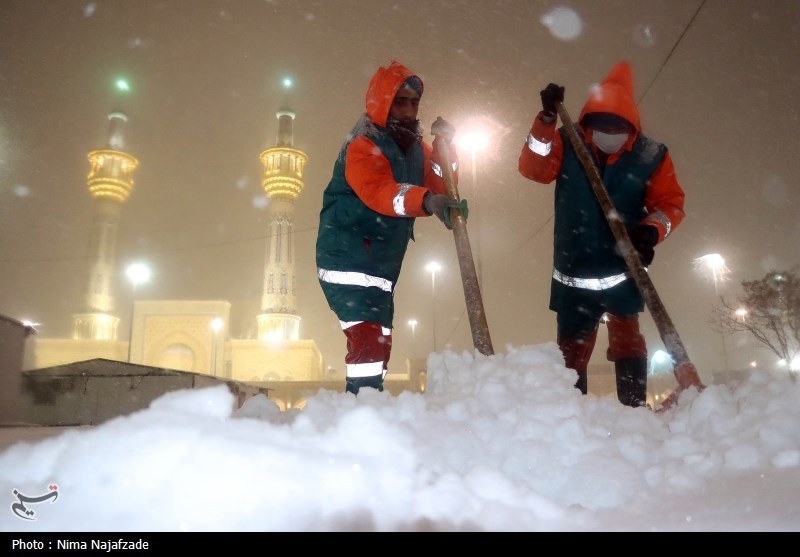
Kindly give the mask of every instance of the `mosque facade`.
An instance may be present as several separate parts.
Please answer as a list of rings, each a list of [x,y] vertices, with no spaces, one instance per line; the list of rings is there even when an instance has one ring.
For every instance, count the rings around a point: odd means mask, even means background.
[[[120,319],[112,286],[117,268],[117,234],[123,205],[134,190],[134,176],[139,160],[125,150],[124,127],[128,120],[124,112],[116,110],[109,114],[108,145],[87,154],[90,166],[86,187],[94,204],[94,219],[91,231],[87,288],[82,312],[73,315],[72,338],[29,338],[24,369],[36,370],[99,358],[158,368],[201,374],[267,389],[272,400],[283,410],[302,407],[307,397],[322,388],[344,391],[344,377],[331,377],[326,373],[322,355],[314,340],[301,338],[301,318],[297,313],[296,266],[293,224],[296,199],[302,194],[307,154],[293,146],[293,121],[297,115],[286,105],[276,112],[278,130],[276,143],[259,154],[263,169],[261,184],[268,198],[267,239],[260,313],[254,317],[257,323],[257,338],[232,339],[229,330],[231,304],[223,300],[135,300],[136,285],[146,279],[130,267],[128,271],[135,291],[129,337],[119,338]],[[424,372],[414,373],[409,370],[386,379],[389,392],[424,391]]]

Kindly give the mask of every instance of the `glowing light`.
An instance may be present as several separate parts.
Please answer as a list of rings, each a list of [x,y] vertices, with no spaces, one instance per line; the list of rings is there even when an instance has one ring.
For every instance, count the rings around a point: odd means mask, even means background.
[[[90,152],[88,158],[90,165],[90,171],[87,177],[87,183],[91,195],[95,198],[104,198],[122,202],[126,201],[133,188],[133,173],[138,165],[138,159],[120,151],[108,149],[103,149]]]
[[[435,281],[436,273],[441,270],[441,266],[438,262],[432,261],[426,265],[425,269],[431,273],[432,298],[431,302],[432,314],[433,347],[433,351],[436,352],[437,348],[436,333],[436,312],[435,308],[436,306]]]
[[[748,311],[744,308],[740,308],[735,311],[735,315],[741,319],[744,324],[745,320],[745,319],[748,313]]]
[[[126,275],[131,282],[135,290],[138,285],[148,282],[151,278],[151,270],[145,263],[133,263],[126,268]]]
[[[695,270],[708,279],[714,282],[715,292],[718,292],[718,283],[726,281],[729,277],[730,271],[726,265],[725,260],[719,253],[712,253],[696,258],[694,261]]]
[[[480,285],[482,281],[481,235],[479,215],[481,211],[478,208],[480,201],[478,182],[478,153],[481,153],[480,161],[484,163],[491,158],[491,153],[488,153],[492,139],[501,135],[501,128],[486,115],[473,117],[458,126],[459,131],[456,135],[454,140],[459,149],[469,153],[471,161],[471,188],[468,197],[473,210],[473,217],[471,223],[476,232],[474,236],[477,279]]]
[[[217,376],[217,361],[218,357],[217,353],[218,349],[218,336],[219,332],[224,326],[224,319],[216,317],[210,321],[210,327],[214,331],[213,340],[213,347],[211,369],[213,375]]]
[[[115,82],[115,88],[119,91],[125,93],[130,92],[130,86],[128,81],[124,78],[118,78]]]
[[[291,78],[286,77],[282,81],[282,85],[287,90],[293,87],[293,82]]]
[[[441,270],[441,266],[438,262],[432,261],[426,265],[425,269],[430,272],[435,276],[436,273]]]
[[[464,148],[473,153],[482,150],[488,146],[489,140],[488,133],[478,129],[473,129],[462,134],[458,134],[455,139],[457,146]]]
[[[666,351],[658,349],[652,354],[651,359],[649,373],[653,375],[670,372],[673,361],[672,358]]]
[[[457,131],[454,140],[459,149],[470,153],[473,159],[478,152],[482,153],[481,162],[496,159],[499,141],[511,131],[489,115],[482,114],[468,117],[457,122]]]
[[[283,338],[281,331],[271,330],[260,336],[260,340],[269,343],[281,341]]]
[[[672,358],[666,351],[660,350],[656,350],[652,357],[653,364],[663,364],[672,363]]]

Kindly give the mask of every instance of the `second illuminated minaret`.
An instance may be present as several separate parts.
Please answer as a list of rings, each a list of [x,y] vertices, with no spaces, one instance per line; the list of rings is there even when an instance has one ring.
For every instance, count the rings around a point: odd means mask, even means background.
[[[95,214],[90,242],[89,265],[89,282],[85,313],[73,315],[73,338],[89,340],[116,340],[119,317],[112,314],[114,307],[114,298],[112,290],[116,260],[117,232],[121,207],[130,195],[134,184],[133,175],[139,161],[124,151],[123,126],[128,119],[122,111],[113,111],[108,116],[110,123],[108,145],[106,149],[96,150],[89,153],[90,170],[87,180],[89,192],[95,201]]]
[[[276,145],[263,151],[260,156],[264,168],[262,185],[269,200],[268,209],[268,229],[261,312],[258,316],[258,339],[263,340],[299,340],[300,317],[296,313],[296,295],[295,286],[296,278],[295,251],[293,229],[294,202],[304,188],[303,175],[308,156],[302,151],[293,148],[293,121],[296,113],[287,108],[282,108],[276,114],[278,121],[278,132]]]

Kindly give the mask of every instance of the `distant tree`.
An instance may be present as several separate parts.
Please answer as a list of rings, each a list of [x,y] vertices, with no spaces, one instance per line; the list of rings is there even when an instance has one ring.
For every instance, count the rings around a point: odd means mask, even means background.
[[[742,292],[734,303],[722,297],[713,310],[712,324],[723,334],[731,334],[741,331],[746,331],[752,334],[759,343],[775,354],[786,363],[791,379],[797,380],[800,368],[800,282],[796,269],[788,272],[771,271],[759,280],[741,282]]]

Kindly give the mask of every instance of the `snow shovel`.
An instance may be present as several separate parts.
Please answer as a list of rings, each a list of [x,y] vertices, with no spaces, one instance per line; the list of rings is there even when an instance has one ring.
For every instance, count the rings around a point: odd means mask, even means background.
[[[466,227],[466,221],[460,209],[450,208],[450,215],[465,297],[466,305],[474,346],[483,355],[490,355],[494,354],[476,271]],[[436,135],[432,145],[438,156],[447,193],[450,197],[460,201],[453,175],[453,170],[449,160],[447,141],[440,135]]]
[[[675,403],[682,391],[695,386],[699,391],[705,388],[694,365],[690,362],[687,352],[669,315],[659,296],[632,243],[623,222],[618,218],[615,209],[597,168],[586,146],[576,130],[566,109],[562,103],[557,103],[558,113],[570,141],[580,160],[615,238],[630,273],[641,293],[656,325],[663,343],[673,362],[673,370],[678,386],[663,402],[659,411],[665,410]]]

